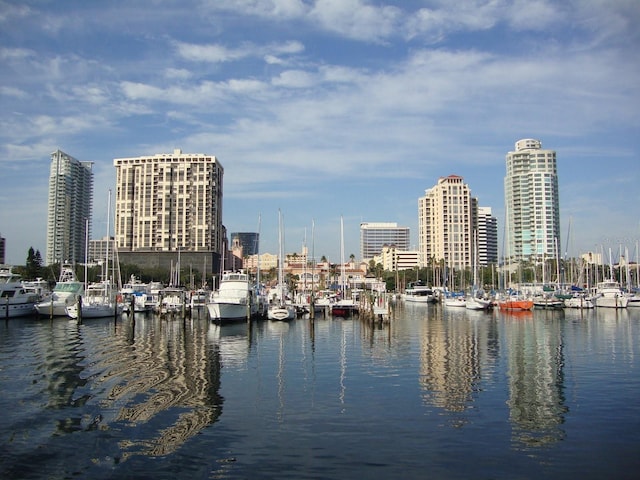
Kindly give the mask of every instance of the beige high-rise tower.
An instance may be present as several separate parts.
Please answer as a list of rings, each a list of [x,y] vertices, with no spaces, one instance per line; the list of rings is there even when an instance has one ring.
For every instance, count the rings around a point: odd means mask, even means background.
[[[215,253],[219,261],[224,235],[222,222],[223,168],[215,156],[202,154],[186,154],[178,149],[172,153],[141,157],[113,159],[116,170],[115,238],[120,258],[138,264],[167,266],[169,260],[176,262],[176,251],[200,267]],[[209,260],[206,270],[211,271],[213,260]]]
[[[432,262],[443,262],[447,268],[464,269],[472,266],[473,258],[473,233],[475,228],[477,215],[477,199],[472,197],[470,189],[462,177],[455,175],[441,177],[435,186],[425,191],[425,196],[419,199],[419,249],[423,257],[422,261],[424,265],[428,265]]]

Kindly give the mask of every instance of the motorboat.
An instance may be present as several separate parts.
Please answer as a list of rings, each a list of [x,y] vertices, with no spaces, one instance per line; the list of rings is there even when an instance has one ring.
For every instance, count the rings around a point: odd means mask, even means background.
[[[103,281],[89,284],[85,290],[84,295],[80,296],[80,301],[75,304],[70,305],[66,308],[68,317],[76,319],[116,317],[122,314],[123,310],[123,304],[117,301],[115,293],[115,288],[110,281]]]
[[[2,266],[0,269],[0,317],[5,319],[10,318],[30,315],[36,312],[35,306],[39,299],[38,295],[34,292],[28,291],[22,283],[19,275],[13,273],[11,266]]]
[[[596,288],[595,303],[596,307],[615,308],[627,308],[629,300],[628,297],[622,289],[619,282],[611,279],[597,283]]]
[[[407,302],[422,303],[433,303],[436,301],[436,297],[432,288],[428,287],[422,280],[417,280],[413,282],[409,282],[402,296],[402,299]]]
[[[258,315],[259,309],[257,290],[256,286],[247,273],[241,272],[224,272],[221,279],[219,287],[215,292],[212,292],[206,304],[211,320],[216,323],[244,321],[248,320]]]
[[[534,304],[533,300],[524,298],[516,297],[511,297],[503,300],[498,301],[498,306],[500,310],[515,311],[529,311],[534,308]]]
[[[72,265],[68,264],[62,264],[59,279],[49,297],[37,303],[35,307],[40,316],[59,317],[68,317],[67,307],[77,304],[79,296],[83,295],[84,291],[84,284],[78,280]]]

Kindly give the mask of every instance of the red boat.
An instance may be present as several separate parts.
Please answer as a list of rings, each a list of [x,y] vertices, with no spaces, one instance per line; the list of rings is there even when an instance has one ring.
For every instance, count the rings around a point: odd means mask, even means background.
[[[499,301],[498,304],[499,309],[503,310],[518,311],[528,311],[532,310],[534,306],[534,302],[532,300],[518,299],[508,299],[510,300]]]

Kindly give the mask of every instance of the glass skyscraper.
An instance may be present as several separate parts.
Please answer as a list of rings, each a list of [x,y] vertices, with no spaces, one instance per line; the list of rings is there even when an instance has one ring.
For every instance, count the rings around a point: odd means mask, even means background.
[[[518,262],[522,260],[534,261],[547,257],[558,257],[560,242],[559,193],[555,151],[543,149],[540,141],[535,139],[523,139],[516,142],[514,151],[508,152],[506,156],[506,175],[504,179],[506,226],[505,237],[506,248],[504,254],[506,262]]]
[[[93,192],[93,181],[92,162],[80,161],[61,151],[57,150],[51,154],[47,225],[47,247],[45,260],[47,265],[64,262],[83,263],[85,258],[86,239],[89,235],[91,220]]]

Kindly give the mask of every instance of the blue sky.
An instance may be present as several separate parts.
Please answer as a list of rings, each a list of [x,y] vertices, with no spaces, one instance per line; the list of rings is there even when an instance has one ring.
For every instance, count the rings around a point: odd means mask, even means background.
[[[277,253],[278,208],[283,212],[286,252],[300,252],[305,237],[316,255],[340,262],[340,216],[344,218],[345,255],[359,255],[359,222],[393,222],[409,227],[417,249],[418,198],[442,176],[462,175],[482,206],[490,206],[503,229],[505,156],[520,138],[538,138],[545,148],[557,150],[561,207],[562,249],[572,253],[626,245],[633,257],[640,230],[640,4],[637,0],[510,0],[474,1],[272,0],[0,1],[0,158],[2,173],[0,233],[7,241],[7,263],[24,264],[29,245],[45,254],[47,191],[50,153],[58,148],[81,160],[95,162],[93,238],[105,236],[108,190],[115,186],[114,158],[169,152],[175,150],[216,155],[225,168],[223,221],[229,231],[257,231],[260,217],[261,252]]]

